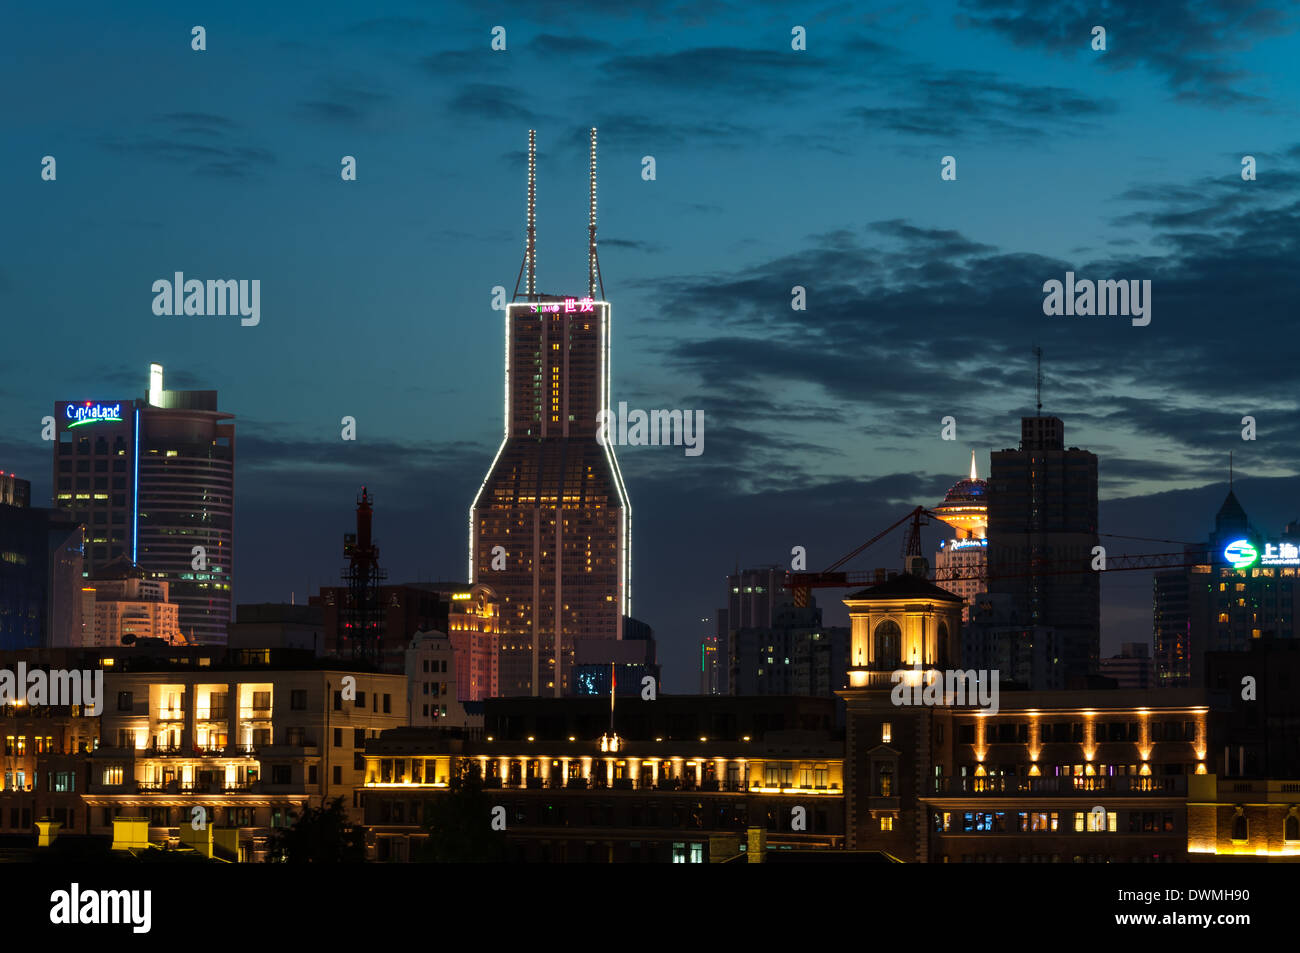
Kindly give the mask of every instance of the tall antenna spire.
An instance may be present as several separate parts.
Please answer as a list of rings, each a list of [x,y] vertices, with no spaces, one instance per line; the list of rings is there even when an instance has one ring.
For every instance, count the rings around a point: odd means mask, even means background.
[[[976,459],[974,449],[971,452],[971,461],[970,478],[972,481],[977,480]]]
[[[520,282],[526,273],[525,294],[530,300],[536,297],[536,276],[535,198],[536,165],[535,160],[535,130],[529,130],[527,207],[525,256],[521,266],[514,291],[514,297],[518,298]]]
[[[597,254],[596,232],[597,226],[597,129],[593,126],[590,131],[590,160],[589,183],[590,196],[589,209],[589,282],[588,293],[589,297],[595,298],[599,285],[600,299],[604,299],[603,282],[601,278]]]
[[[536,165],[535,158],[535,130],[529,130],[528,170],[527,246],[527,272],[526,293],[531,299],[536,293],[536,249],[535,204]]]
[[[1037,416],[1042,416],[1042,403],[1041,399],[1042,385],[1043,380],[1042,375],[1042,348],[1036,345],[1033,350],[1037,362],[1036,381],[1036,410]]]

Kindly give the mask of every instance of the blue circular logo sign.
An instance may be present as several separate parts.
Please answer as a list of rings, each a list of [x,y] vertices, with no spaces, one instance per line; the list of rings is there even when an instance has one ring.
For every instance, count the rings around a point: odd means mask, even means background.
[[[1250,541],[1244,539],[1231,542],[1223,552],[1224,558],[1236,569],[1249,568],[1258,558],[1258,552]]]

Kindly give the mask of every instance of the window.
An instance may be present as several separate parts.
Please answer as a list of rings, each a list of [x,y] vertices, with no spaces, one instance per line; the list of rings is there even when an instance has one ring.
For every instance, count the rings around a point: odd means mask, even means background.
[[[364,708],[366,700],[366,693],[363,691],[357,691],[354,703],[354,708]]]
[[[308,766],[308,785],[316,785],[318,782],[318,767],[315,763]]]
[[[1287,817],[1284,822],[1284,840],[1289,841],[1300,840],[1300,818],[1293,814]]]
[[[353,748],[364,748],[365,740],[365,730],[358,728],[353,730]]]
[[[893,831],[893,816],[881,816],[880,821],[880,831]]]
[[[332,784],[337,785],[342,785],[342,768],[339,764],[332,766]]]
[[[263,711],[271,709],[271,693],[268,691],[253,691],[252,706],[254,710]]]
[[[117,701],[117,710],[129,712],[133,710],[133,693],[128,691],[118,692]]]
[[[285,732],[286,742],[288,745],[300,747],[304,745],[305,741],[305,729],[301,727],[288,727]]]
[[[888,744],[892,742],[892,725],[889,721],[882,723],[881,738],[882,743]]]
[[[343,729],[339,728],[333,728],[333,747],[342,747]]]
[[[291,691],[290,696],[290,704],[291,710],[303,711],[307,709],[307,691],[304,689],[296,689]]]
[[[386,693],[383,696],[383,713],[391,713],[391,695]]]
[[[341,691],[335,691],[333,694],[333,706],[334,710],[342,710],[342,695]]]
[[[271,783],[277,785],[287,785],[291,783],[291,765],[271,765]]]
[[[901,638],[901,630],[895,621],[887,619],[876,626],[874,637],[874,662],[877,667],[898,668],[900,664]]]
[[[876,794],[880,797],[893,797],[893,792],[892,780],[893,778],[893,765],[888,763],[879,763],[877,771],[877,789]]]
[[[1244,814],[1238,814],[1232,820],[1232,826],[1231,839],[1234,841],[1248,841],[1248,821]]]
[[[103,784],[107,786],[116,785],[121,785],[123,782],[123,766],[113,766],[104,768],[102,778]]]

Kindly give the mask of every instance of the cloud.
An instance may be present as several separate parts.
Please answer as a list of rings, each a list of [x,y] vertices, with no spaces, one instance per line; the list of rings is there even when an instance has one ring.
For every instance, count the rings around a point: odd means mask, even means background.
[[[479,119],[514,121],[536,125],[539,121],[539,116],[521,104],[524,94],[517,89],[499,84],[471,83],[460,88],[447,103],[447,111],[454,115]]]
[[[376,109],[391,101],[392,97],[387,93],[364,88],[360,85],[347,83],[334,78],[326,82],[326,92],[318,98],[302,101],[298,105],[299,113],[305,117],[330,123],[357,125],[372,117]]]
[[[1217,107],[1263,103],[1263,98],[1242,88],[1254,77],[1240,64],[1239,54],[1247,52],[1260,40],[1289,34],[1297,28],[1294,12],[1282,12],[1275,3],[1239,0],[1110,0],[1102,11],[1085,0],[1070,0],[1046,5],[1030,0],[962,0],[963,12],[956,17],[958,24],[997,32],[1018,47],[1041,48],[1058,55],[1092,58],[1105,69],[1120,70],[1142,67],[1163,78],[1177,100]],[[1092,29],[1096,24],[1107,28],[1107,50],[1091,51]]]
[[[128,139],[112,137],[101,140],[101,147],[120,154],[140,156],[184,167],[196,175],[225,178],[247,178],[262,172],[276,163],[276,156],[267,148],[241,143],[231,133],[238,125],[225,117],[204,113],[180,112],[164,114],[154,122],[158,127],[155,132]],[[224,141],[212,142],[214,135]]]

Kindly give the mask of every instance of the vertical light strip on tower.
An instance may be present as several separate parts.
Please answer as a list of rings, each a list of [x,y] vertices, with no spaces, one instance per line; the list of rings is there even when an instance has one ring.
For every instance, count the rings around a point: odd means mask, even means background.
[[[527,270],[526,293],[531,300],[536,294],[536,284],[535,197],[536,166],[535,155],[535,130],[529,130],[528,178],[527,244]]]
[[[140,500],[139,495],[140,422],[140,409],[137,405],[135,409],[135,419],[134,423],[135,437],[133,473],[133,495],[132,518],[133,524],[132,531],[133,535],[132,546],[132,563],[138,565],[138,535]]]
[[[589,273],[588,296],[594,299],[597,295],[597,258],[596,233],[597,199],[597,130],[593,126],[590,131],[589,212]],[[603,300],[603,287],[600,296]]]

